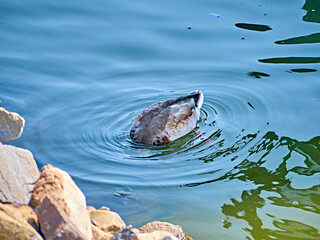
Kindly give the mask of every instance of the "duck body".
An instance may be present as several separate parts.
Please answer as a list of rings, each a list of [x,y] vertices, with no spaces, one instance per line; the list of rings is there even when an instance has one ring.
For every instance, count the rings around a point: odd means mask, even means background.
[[[188,95],[173,99],[163,101],[152,104],[142,111],[135,119],[130,132],[130,136],[134,141],[150,145],[161,145],[166,144],[185,135],[194,129],[200,117],[200,110],[204,99],[202,91],[197,90],[188,94]]]

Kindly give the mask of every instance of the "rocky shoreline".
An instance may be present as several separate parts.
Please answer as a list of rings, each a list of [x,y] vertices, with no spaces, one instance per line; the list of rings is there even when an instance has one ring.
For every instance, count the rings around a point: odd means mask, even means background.
[[[23,131],[25,121],[20,115],[8,111],[0,107],[0,225],[0,240],[51,240],[55,239],[76,240],[186,240],[193,240],[183,230],[180,226],[165,222],[153,221],[138,228],[128,227],[118,214],[107,207],[96,209],[91,206],[87,206],[85,196],[66,172],[49,164],[42,167],[40,173],[31,152],[25,149],[1,143],[7,141],[19,138]]]

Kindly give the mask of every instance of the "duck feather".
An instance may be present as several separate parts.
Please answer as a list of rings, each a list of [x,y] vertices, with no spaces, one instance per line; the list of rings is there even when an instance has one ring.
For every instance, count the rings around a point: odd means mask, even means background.
[[[200,116],[200,110],[203,100],[203,95],[201,91],[195,91],[185,96],[174,99],[167,100],[155,103],[149,106],[140,113],[135,119],[129,135],[134,141],[151,145],[160,145],[168,143],[188,133],[194,129]]]

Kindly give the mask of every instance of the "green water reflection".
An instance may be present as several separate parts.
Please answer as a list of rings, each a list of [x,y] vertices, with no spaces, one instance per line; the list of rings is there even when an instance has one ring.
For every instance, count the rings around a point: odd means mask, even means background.
[[[316,63],[320,63],[320,57],[275,57],[277,58],[272,58],[260,59],[257,61],[264,63],[282,64],[307,64]]]
[[[164,1],[159,4],[154,1],[139,1],[140,5],[132,1],[98,1],[93,4],[81,0],[76,3],[64,4],[58,1],[45,1],[41,4],[31,4],[24,1],[8,1],[0,5],[1,42],[0,49],[0,96],[7,110],[18,112],[27,120],[24,135],[12,144],[32,151],[39,166],[49,163],[68,171],[85,194],[89,205],[98,207],[105,205],[120,213],[126,222],[138,227],[150,220],[170,221],[171,215],[195,239],[245,239],[237,235],[247,235],[247,239],[268,239],[272,238],[293,239],[320,239],[319,155],[320,90],[319,86],[320,40],[320,0],[284,1],[210,1]],[[199,129],[165,146],[151,148],[132,143],[128,134],[134,116],[149,104],[181,95],[195,89],[204,89],[205,100]]]
[[[266,25],[257,24],[241,23],[236,23],[235,26],[236,26],[243,29],[255,31],[260,31],[262,32],[267,31],[273,29]]]
[[[270,75],[266,73],[261,72],[257,72],[253,71],[255,72],[249,72],[248,75],[253,77],[256,78],[266,77],[270,77]]]
[[[259,59],[258,61],[263,63],[282,64],[309,64],[320,63],[320,57],[276,57],[272,58]],[[320,1],[316,0],[306,0],[306,1],[302,8],[307,11],[306,15],[303,18],[304,21],[309,22],[320,23]],[[283,45],[300,44],[307,44],[320,43],[320,33],[315,33],[307,35],[299,36],[282,40],[275,41],[275,44]],[[258,28],[254,30],[258,31],[265,31],[270,30],[268,26],[262,25]],[[304,71],[299,69],[293,69],[292,72],[310,72],[317,71],[313,69]],[[253,27],[240,26],[235,25],[239,27],[249,29]],[[257,75],[248,74],[255,77]],[[255,29],[250,29],[253,30]]]
[[[303,36],[296,37],[283,40],[276,41],[275,43],[278,44],[299,44],[316,43],[320,43],[320,33],[316,33],[312,34]]]
[[[294,220],[286,218],[286,214],[294,210],[308,212],[312,214],[320,214],[320,183],[318,174],[320,173],[320,136],[315,137],[305,142],[287,137],[280,137],[275,132],[269,131],[254,146],[249,149],[248,155],[243,161],[222,177],[210,181],[195,183],[186,186],[192,187],[217,181],[240,181],[246,183],[254,184],[256,188],[242,192],[240,199],[230,198],[231,203],[225,203],[222,207],[222,212],[225,216],[224,227],[232,229],[233,219],[244,220],[248,225],[243,229],[249,234],[246,239],[320,239],[320,234],[318,229],[314,226],[309,225],[299,218],[308,218],[304,216],[294,215]],[[227,156],[238,152],[243,149],[258,136],[258,133],[247,135],[243,137],[232,146],[223,150],[216,151],[216,153],[202,159],[205,162],[210,162],[220,155]],[[270,213],[271,208],[281,208],[280,212],[276,214]],[[319,221],[311,223],[319,227],[320,225],[320,218],[317,217]],[[302,187],[294,187],[297,183],[304,186]]]
[[[263,217],[259,217],[258,210],[265,206],[268,198],[271,205],[286,207],[289,212],[291,208],[297,208],[318,214],[320,213],[320,182],[314,182],[315,185],[304,189],[297,189],[292,186],[292,178],[287,175],[293,172],[301,176],[311,176],[320,172],[320,136],[314,138],[306,142],[302,142],[286,137],[279,137],[273,132],[268,132],[255,147],[251,149],[248,158],[236,167],[236,172],[230,173],[223,177],[226,179],[237,179],[245,182],[248,181],[253,182],[258,188],[248,191],[242,191],[241,200],[231,199],[232,204],[226,204],[222,206],[222,211],[227,218],[232,217],[246,221],[250,227],[244,229],[255,239],[268,239],[272,238],[291,239],[319,239],[320,235],[317,229],[302,222],[282,218],[269,215],[273,220],[274,229],[271,229],[263,227]],[[275,170],[270,170],[262,165],[266,162],[267,156],[274,150],[285,147],[287,151],[279,163]],[[304,166],[296,166],[292,168],[288,167],[290,161],[293,161],[293,153],[298,153],[304,157]],[[263,155],[256,161],[249,160],[250,156],[263,152]],[[273,194],[265,199],[262,195],[263,190]]]
[[[301,73],[316,72],[317,70],[316,69],[302,68],[297,68],[295,69],[291,69],[290,71],[292,72]]]
[[[306,15],[303,18],[304,21],[309,22],[320,23],[320,1],[318,0],[306,0],[306,1],[302,8],[303,9],[307,11]]]

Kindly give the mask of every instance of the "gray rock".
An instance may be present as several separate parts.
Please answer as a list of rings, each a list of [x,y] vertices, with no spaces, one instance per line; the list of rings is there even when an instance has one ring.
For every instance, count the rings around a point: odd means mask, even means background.
[[[140,233],[138,229],[132,228],[132,226],[129,226],[116,233],[112,236],[110,240],[132,240]]]
[[[16,139],[20,137],[23,131],[23,126],[24,128],[25,121],[19,114],[7,111],[2,107],[0,107],[0,141],[2,142],[11,140]]]
[[[33,188],[33,183],[37,180],[39,176],[39,172],[35,161],[31,152],[27,150],[8,145],[0,145],[0,202],[14,202],[27,205],[29,203],[31,196],[31,192]]]

